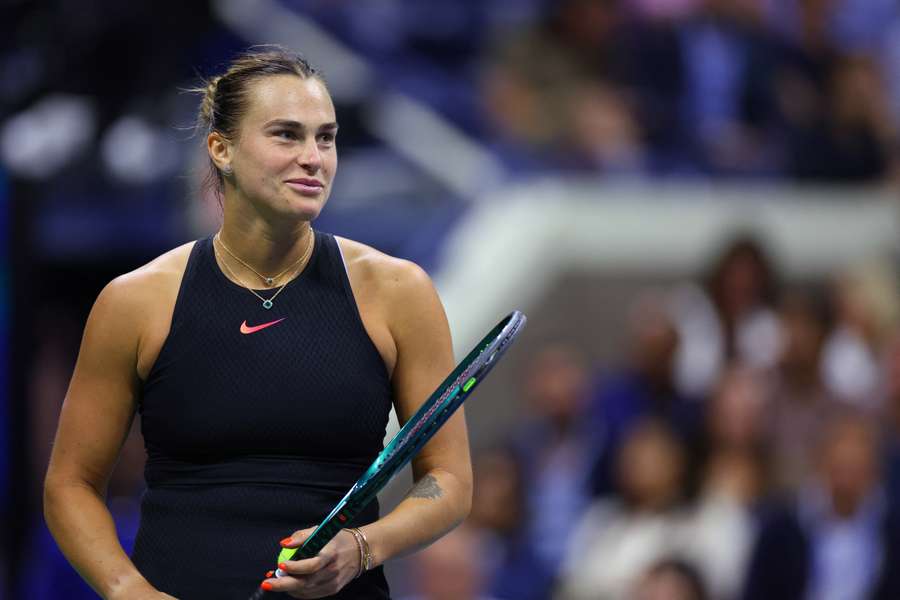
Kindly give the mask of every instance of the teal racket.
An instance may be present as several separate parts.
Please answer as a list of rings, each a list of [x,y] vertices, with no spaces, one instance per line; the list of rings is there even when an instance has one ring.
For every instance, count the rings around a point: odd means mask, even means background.
[[[275,563],[314,557],[348,523],[366,506],[399,470],[406,465],[448,419],[486,376],[522,329],[526,321],[525,314],[515,310],[489,332],[447,377],[385,447],[372,464],[299,548],[282,549]],[[260,600],[266,593],[259,588],[249,600]],[[285,575],[279,568],[275,576]]]

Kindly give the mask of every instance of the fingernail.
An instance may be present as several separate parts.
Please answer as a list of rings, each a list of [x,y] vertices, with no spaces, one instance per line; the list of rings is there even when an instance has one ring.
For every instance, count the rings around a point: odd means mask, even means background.
[[[284,563],[279,563],[277,567],[283,571],[286,571],[286,564]]]
[[[281,540],[280,545],[284,546],[288,545],[292,542],[292,538],[290,537]]]
[[[273,587],[271,583],[267,582],[263,582],[260,587],[264,590],[267,591],[271,591]]]
[[[271,570],[266,573],[266,578],[270,578],[273,577],[274,573],[274,570]]]

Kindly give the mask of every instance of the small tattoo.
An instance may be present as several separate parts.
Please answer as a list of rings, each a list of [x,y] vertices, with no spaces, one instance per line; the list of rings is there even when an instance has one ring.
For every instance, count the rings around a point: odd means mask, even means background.
[[[415,484],[407,495],[407,497],[435,499],[443,496],[443,489],[439,486],[435,477],[431,475],[426,475]]]

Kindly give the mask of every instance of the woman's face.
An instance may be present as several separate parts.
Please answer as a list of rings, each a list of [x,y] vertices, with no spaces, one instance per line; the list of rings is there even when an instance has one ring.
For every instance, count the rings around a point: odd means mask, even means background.
[[[335,112],[329,93],[322,82],[315,78],[302,79],[292,75],[277,75],[263,78],[252,83],[248,92],[248,109],[240,123],[239,135],[232,145],[231,164],[234,174],[229,181],[244,200],[252,204],[261,214],[271,217],[293,217],[308,221],[317,218],[330,193],[337,164],[335,137],[337,132]]]

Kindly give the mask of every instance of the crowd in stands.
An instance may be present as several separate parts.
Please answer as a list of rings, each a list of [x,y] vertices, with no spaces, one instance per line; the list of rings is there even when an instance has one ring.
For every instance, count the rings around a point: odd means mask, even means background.
[[[805,181],[869,182],[897,179],[900,150],[900,8],[891,0],[494,0],[481,1],[437,0],[428,4],[295,1],[288,4],[307,13],[371,60],[395,88],[427,103],[491,148],[514,176],[565,171],[621,176],[766,178]]]
[[[344,146],[384,152],[367,121],[373,107],[366,103],[383,91],[399,92],[424,103],[498,156],[512,177],[572,171],[618,176],[771,178],[804,181],[872,182],[897,178],[900,149],[900,9],[893,0],[439,0],[427,3],[285,0],[280,6],[309,20],[373,69],[378,82],[361,97],[336,96]],[[59,93],[88,100],[94,126],[81,148],[85,156],[113,143],[113,137],[159,129],[173,158],[155,175],[117,177],[143,185],[171,175],[197,153],[174,128],[189,126],[196,107],[191,97],[178,92],[255,40],[243,40],[216,19],[215,1],[190,7],[168,3],[165,20],[151,19],[158,6],[140,1],[125,9],[108,0],[79,11],[21,4],[11,15],[21,26],[8,31],[12,47],[0,52],[0,103],[10,112],[33,109]],[[146,52],[161,35],[168,39],[167,47]],[[54,50],[60,38],[73,50],[63,55]],[[125,117],[142,128],[121,129]],[[98,170],[84,164],[73,175]],[[304,39],[296,39],[295,49],[304,51]],[[25,159],[11,149],[7,158]]]
[[[483,97],[500,153],[519,169],[599,171],[608,175],[702,176],[857,182],[897,178],[900,105],[900,10],[895,2],[876,0],[563,0],[552,3],[546,19],[499,36],[488,54],[482,81]]]
[[[521,382],[527,417],[512,427],[509,439],[476,453],[475,503],[463,535],[479,560],[471,580],[480,583],[469,595],[425,594],[422,599],[574,600],[615,599],[885,599],[900,597],[900,301],[896,272],[875,261],[853,266],[825,285],[781,284],[762,246],[744,236],[730,244],[704,283],[683,283],[669,290],[651,290],[631,304],[629,342],[620,364],[589,365],[576,347],[558,342],[533,348]]]

